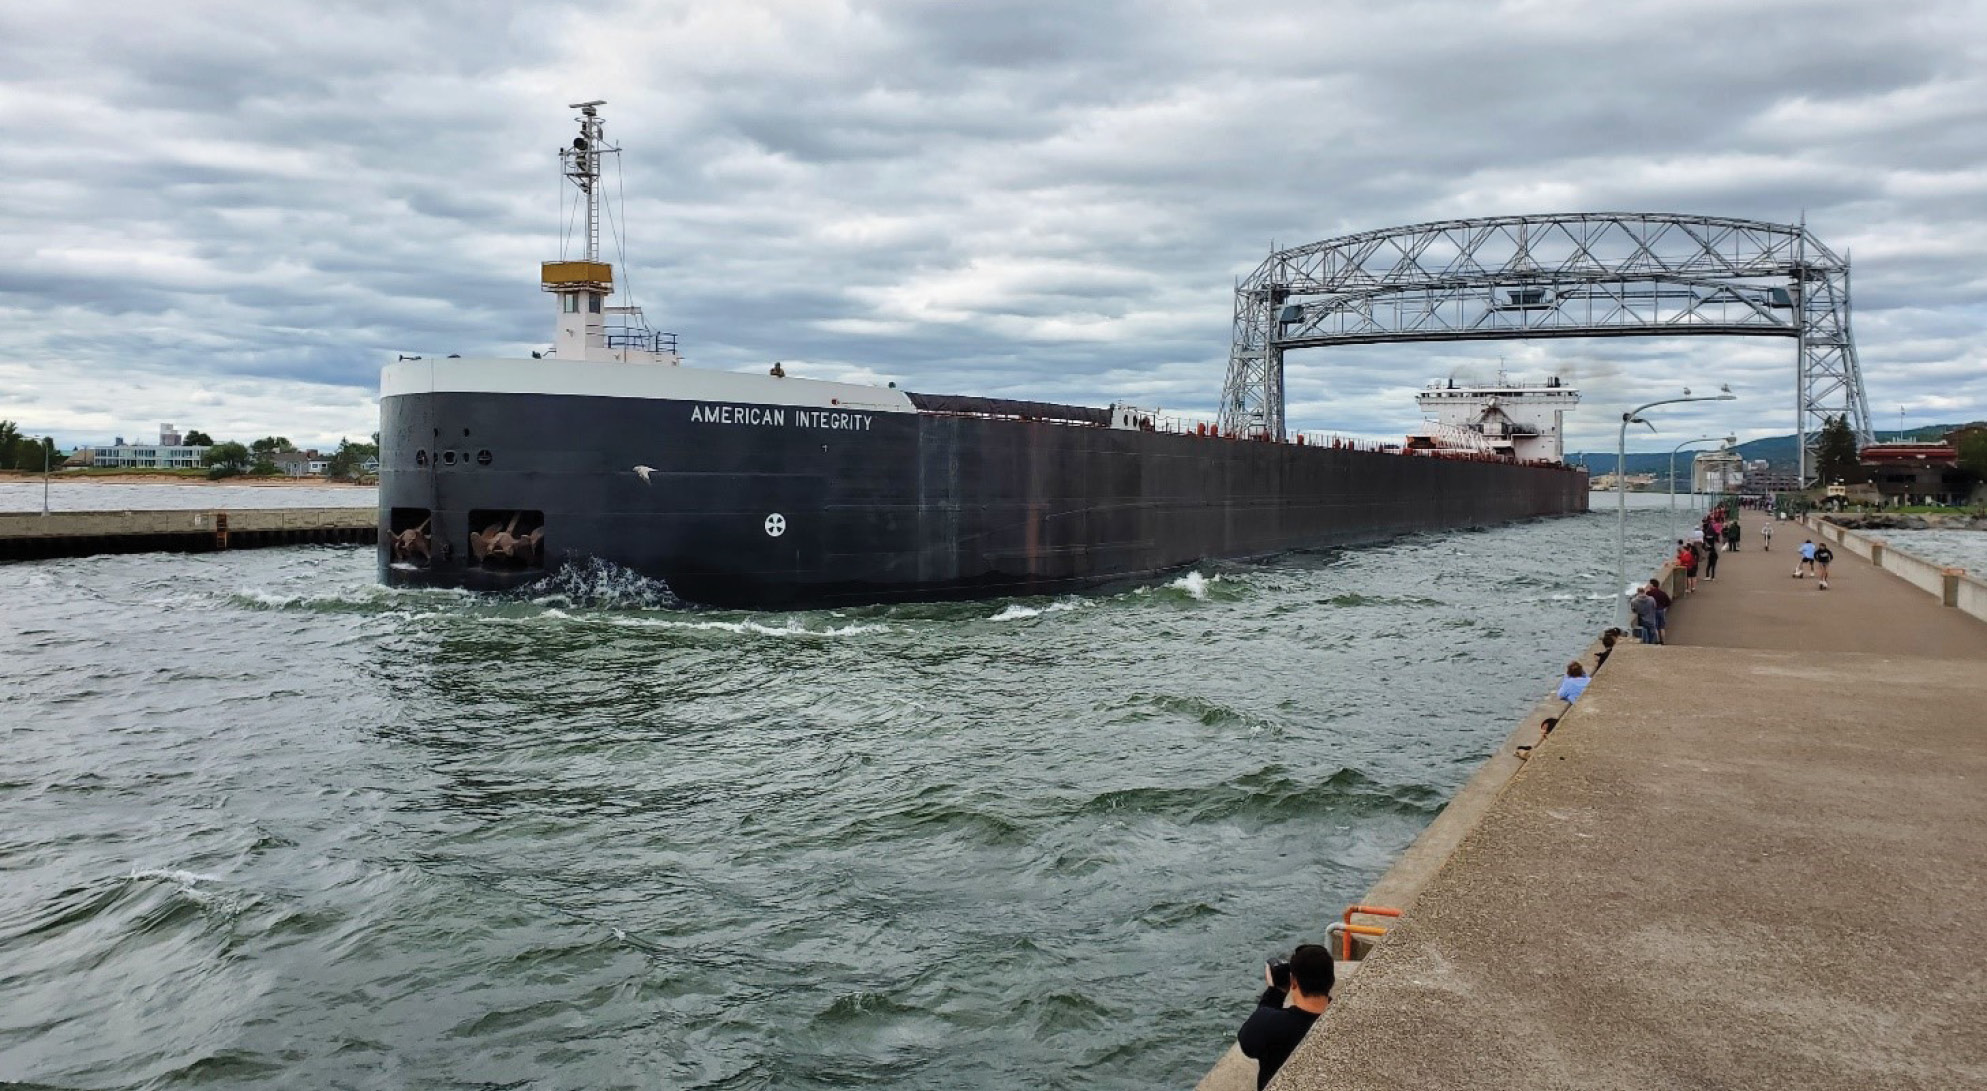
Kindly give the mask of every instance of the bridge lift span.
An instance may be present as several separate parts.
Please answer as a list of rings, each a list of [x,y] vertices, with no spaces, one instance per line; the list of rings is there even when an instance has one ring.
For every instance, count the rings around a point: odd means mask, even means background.
[[[1826,416],[1843,415],[1861,443],[1873,442],[1868,404],[1850,329],[1849,265],[1800,225],[1653,213],[1578,213],[1455,220],[1376,230],[1277,251],[1237,286],[1231,358],[1219,415],[1224,432],[1278,438],[1285,435],[1283,356],[1290,349],[1381,343],[1577,337],[1719,335],[1787,337],[1796,340],[1796,416],[1801,478],[1812,479],[1816,440]]]

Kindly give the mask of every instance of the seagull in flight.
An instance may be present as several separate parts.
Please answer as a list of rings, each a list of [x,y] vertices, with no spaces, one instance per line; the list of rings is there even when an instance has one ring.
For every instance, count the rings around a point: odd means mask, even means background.
[[[647,465],[637,465],[632,468],[633,471],[645,484],[650,482],[651,473],[655,472],[655,468]]]

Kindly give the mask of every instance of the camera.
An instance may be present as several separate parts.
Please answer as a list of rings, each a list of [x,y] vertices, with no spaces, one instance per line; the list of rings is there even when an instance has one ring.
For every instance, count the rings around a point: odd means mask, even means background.
[[[1279,957],[1273,956],[1266,961],[1272,983],[1278,989],[1287,991],[1290,987],[1291,977],[1291,966],[1289,960]]]

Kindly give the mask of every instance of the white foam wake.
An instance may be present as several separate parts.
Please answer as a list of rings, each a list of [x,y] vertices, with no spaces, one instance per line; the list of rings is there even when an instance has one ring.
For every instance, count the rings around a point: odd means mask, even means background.
[[[1038,617],[1046,613],[1060,613],[1078,610],[1090,605],[1088,600],[1077,598],[1065,598],[1040,607],[1032,607],[1019,603],[1008,603],[997,613],[986,619],[992,621],[1011,621]]]
[[[797,618],[790,618],[782,625],[768,625],[755,620],[730,621],[710,620],[682,620],[648,617],[606,616],[579,619],[621,627],[673,629],[699,631],[715,631],[752,636],[834,638],[889,632],[891,628],[885,624],[853,622],[844,625],[815,629],[808,628]]]
[[[1194,599],[1204,601],[1208,595],[1209,579],[1196,570],[1188,573],[1166,585],[1170,588],[1180,590]]]

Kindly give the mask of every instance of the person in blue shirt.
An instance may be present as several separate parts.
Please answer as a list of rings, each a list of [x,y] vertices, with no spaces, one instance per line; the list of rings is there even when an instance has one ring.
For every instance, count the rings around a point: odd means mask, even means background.
[[[1812,539],[1807,539],[1800,548],[1797,566],[1793,574],[1795,578],[1801,578],[1814,572],[1815,555],[1817,547]]]
[[[1582,664],[1577,661],[1569,662],[1566,671],[1566,676],[1562,681],[1557,691],[1557,697],[1570,703],[1576,700],[1585,690],[1591,682]]]

